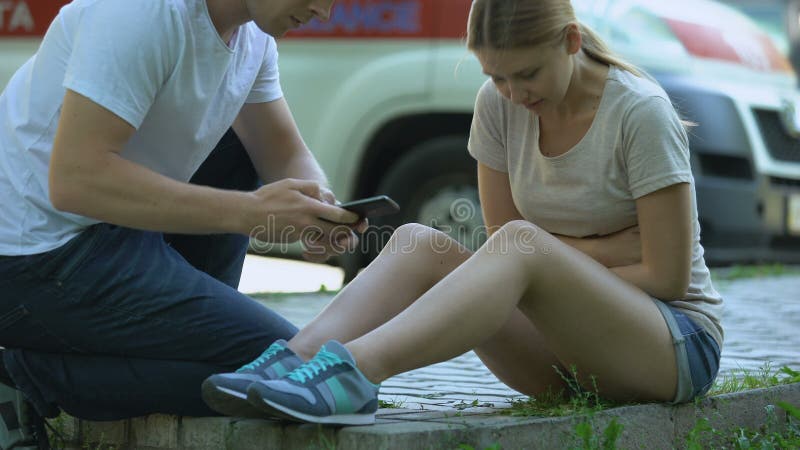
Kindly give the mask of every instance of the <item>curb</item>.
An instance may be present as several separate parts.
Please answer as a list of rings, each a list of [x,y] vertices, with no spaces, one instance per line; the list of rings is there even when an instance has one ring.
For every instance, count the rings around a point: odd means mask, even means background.
[[[504,449],[551,449],[581,444],[574,428],[582,422],[588,423],[599,438],[614,418],[624,429],[616,442],[617,448],[685,448],[689,433],[701,419],[706,418],[710,426],[719,433],[704,437],[703,447],[721,444],[719,434],[730,436],[741,428],[760,430],[769,425],[771,431],[779,431],[787,422],[786,412],[774,406],[778,401],[800,406],[800,383],[796,383],[706,398],[693,403],[678,405],[650,404],[620,407],[599,412],[592,416],[573,416],[553,418],[520,417],[498,414],[498,409],[472,408],[461,411],[429,411],[386,409],[379,411],[377,425],[339,428],[282,423],[274,421],[223,417],[196,418],[156,415],[116,422],[88,422],[65,416],[58,420],[67,440],[65,449],[102,448],[156,450],[188,449],[205,450],[291,449],[406,450],[451,449],[464,444],[478,450],[498,445]]]

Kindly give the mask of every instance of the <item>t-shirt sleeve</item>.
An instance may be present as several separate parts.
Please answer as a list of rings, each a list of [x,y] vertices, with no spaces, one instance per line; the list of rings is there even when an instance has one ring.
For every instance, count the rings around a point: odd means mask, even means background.
[[[633,198],[636,199],[671,185],[692,182],[688,139],[686,131],[671,103],[665,98],[658,96],[651,96],[640,101],[631,108],[624,123],[624,139],[623,144],[629,185]]]
[[[179,13],[168,1],[153,1],[107,0],[102,2],[96,2],[83,10],[72,40],[72,46],[63,83],[64,87],[86,97],[115,114],[138,129],[163,85],[174,68],[179,49],[183,41],[183,26]]]
[[[497,171],[508,173],[507,153],[502,130],[504,129],[503,124],[504,110],[499,94],[491,81],[487,81],[480,89],[477,96],[468,144],[468,152],[479,162]]]
[[[268,37],[263,63],[252,89],[245,103],[265,103],[274,101],[283,97],[283,93],[280,83],[278,63],[279,58],[276,41],[272,37]]]

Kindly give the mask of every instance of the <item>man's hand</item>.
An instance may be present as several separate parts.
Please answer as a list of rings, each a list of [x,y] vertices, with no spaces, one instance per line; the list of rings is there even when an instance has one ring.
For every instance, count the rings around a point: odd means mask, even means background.
[[[357,247],[359,240],[357,233],[364,233],[368,227],[368,220],[365,217],[352,224],[337,226],[334,232],[326,237],[323,233],[315,230],[301,237],[301,241],[304,247],[303,258],[308,261],[312,262],[321,263],[327,261],[331,256],[340,255],[348,251],[352,251]],[[322,188],[321,193],[321,197],[325,203],[332,205],[338,206],[339,204],[334,195],[328,188]]]
[[[251,194],[255,197],[255,210],[251,209],[249,213],[250,236],[269,243],[292,243],[310,236],[317,240],[327,238],[334,243],[353,232],[347,225],[357,223],[358,215],[335,206],[324,199],[331,199],[332,193],[317,182],[288,179],[266,185]],[[335,198],[331,201],[335,203]]]

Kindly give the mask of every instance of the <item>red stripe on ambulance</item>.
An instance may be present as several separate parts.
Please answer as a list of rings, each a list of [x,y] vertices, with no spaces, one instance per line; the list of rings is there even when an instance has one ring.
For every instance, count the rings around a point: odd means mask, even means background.
[[[360,39],[365,38],[416,39],[462,39],[466,33],[466,26],[471,0],[337,0],[332,8],[330,20],[325,22],[314,20],[305,26],[288,34],[288,38]],[[17,36],[42,36],[62,6],[68,4],[70,0],[0,0],[0,37]]]
[[[61,7],[70,2],[67,0],[0,0],[0,37],[17,36],[43,36],[49,25],[58,12]]]
[[[371,38],[411,39],[428,38],[462,38],[465,34],[467,18],[471,0],[338,0],[332,8],[330,20],[326,21],[314,20],[297,30],[290,32],[286,37],[293,38],[325,38],[348,39]]]
[[[701,58],[713,59],[732,62],[763,71],[778,71],[791,72],[792,68],[789,62],[777,49],[765,33],[738,30],[735,34],[706,25],[665,18],[665,21],[685,47],[689,53]]]

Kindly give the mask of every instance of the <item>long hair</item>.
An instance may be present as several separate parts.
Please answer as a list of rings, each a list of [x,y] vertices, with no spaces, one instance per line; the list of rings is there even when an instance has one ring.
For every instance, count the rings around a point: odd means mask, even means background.
[[[643,73],[632,64],[615,55],[595,32],[577,20],[570,0],[473,0],[468,25],[467,46],[473,52],[482,49],[492,49],[499,50],[559,44],[566,36],[567,27],[573,23],[578,25],[582,38],[582,50],[591,58],[606,65],[615,66],[639,76]]]
[[[514,49],[544,45],[557,45],[565,39],[568,26],[573,23],[578,25],[582,39],[582,49],[587,56],[603,64],[620,68],[640,77],[644,76],[644,71],[614,54],[596,32],[578,21],[570,0],[473,0],[468,23],[467,48],[473,52],[483,49],[499,50]],[[697,126],[694,122],[680,120],[685,128]]]

